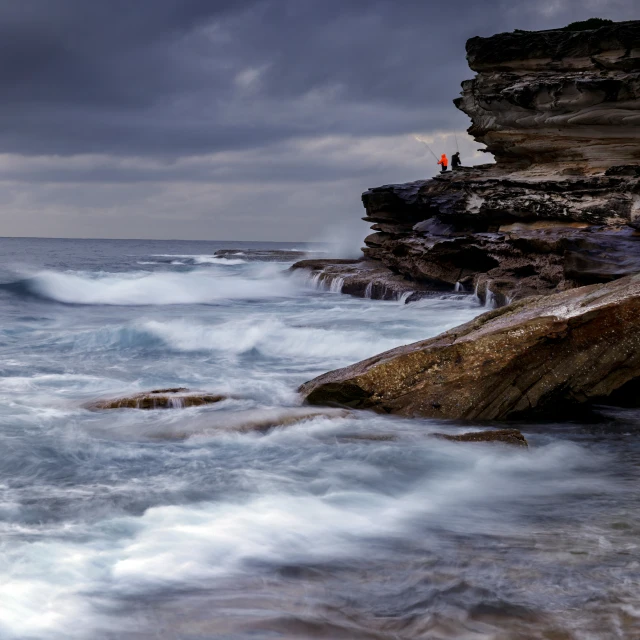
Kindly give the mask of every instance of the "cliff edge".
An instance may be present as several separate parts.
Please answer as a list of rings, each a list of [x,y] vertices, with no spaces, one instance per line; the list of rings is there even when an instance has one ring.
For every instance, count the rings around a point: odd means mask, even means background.
[[[477,290],[482,299],[492,298],[499,305],[531,295],[550,293],[599,282],[605,282],[640,271],[640,240],[636,232],[640,225],[640,20],[584,31],[514,32],[468,41],[467,58],[477,77],[462,83],[462,95],[454,103],[473,120],[469,132],[497,159],[495,164],[456,171],[415,183],[374,188],[363,194],[363,202],[375,233],[366,238],[365,256],[416,282]]]
[[[373,233],[365,239],[366,273],[359,273],[357,265],[349,267],[350,294],[363,295],[379,292],[378,297],[389,297],[383,273],[393,278],[393,291],[475,291],[482,301],[500,305],[532,295],[546,294],[623,277],[640,271],[640,97],[640,21],[630,21],[585,31],[513,32],[467,41],[467,58],[477,77],[462,83],[462,96],[453,102],[472,119],[469,133],[493,154],[497,163],[451,171],[429,180],[372,188],[361,196]],[[335,282],[342,269],[301,263],[295,266],[314,270],[317,282]],[[368,274],[376,273],[376,287],[367,287]]]

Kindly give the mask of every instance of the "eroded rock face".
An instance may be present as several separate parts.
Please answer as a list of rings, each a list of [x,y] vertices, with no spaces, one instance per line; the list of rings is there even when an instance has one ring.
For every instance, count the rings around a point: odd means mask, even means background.
[[[463,83],[462,97],[455,104],[472,118],[470,133],[480,142],[485,143],[499,165],[547,173],[551,164],[558,173],[598,174],[615,165],[640,164],[640,20],[608,25],[594,30],[570,32],[560,30],[504,33],[487,38],[472,38],[467,43],[467,57],[470,68],[477,72],[476,78]]]
[[[365,239],[365,256],[412,281],[436,289],[477,291],[482,300],[489,294],[500,305],[532,295],[552,293],[582,285],[603,282],[640,272],[640,236],[631,225],[635,220],[621,218],[613,207],[601,206],[598,211],[590,209],[591,218],[585,218],[584,209],[574,211],[567,204],[562,213],[553,214],[538,207],[517,209],[513,201],[521,196],[522,182],[483,177],[487,170],[476,169],[406,185],[390,185],[370,190],[363,195],[368,221],[375,222],[373,229],[378,231]],[[620,177],[614,185],[609,177],[538,182],[534,192],[555,208],[566,198],[593,200],[598,197],[605,199],[627,198],[640,189],[640,180]],[[601,196],[594,195],[594,185],[600,185]]]
[[[171,388],[154,390],[120,398],[100,400],[86,404],[86,408],[93,410],[99,410],[127,408],[150,410],[157,409],[184,408],[217,403],[227,398],[223,395],[193,392],[185,388]]]
[[[485,314],[471,322],[432,339],[397,348],[351,366],[325,374],[303,385],[300,390],[310,404],[337,405],[403,415],[463,419],[507,419],[550,407],[555,408],[605,397],[640,376],[640,274],[606,284],[588,286],[545,297],[530,298]]]
[[[464,82],[462,96],[454,102],[473,120],[469,132],[495,156],[496,164],[457,169],[428,180],[377,187],[362,194],[367,216],[374,232],[365,239],[364,255],[398,289],[404,278],[414,290],[477,292],[481,301],[500,305],[532,295],[547,294],[640,272],[640,175],[640,20],[583,31],[514,32],[468,41],[468,61],[477,78]],[[346,277],[344,292],[360,296],[369,282],[383,280],[374,267]],[[317,273],[328,280],[345,266],[327,263]]]

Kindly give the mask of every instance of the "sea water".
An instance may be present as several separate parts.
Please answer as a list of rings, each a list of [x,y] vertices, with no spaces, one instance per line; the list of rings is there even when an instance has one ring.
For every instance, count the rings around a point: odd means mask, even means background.
[[[351,298],[287,271],[308,247],[280,244],[0,239],[0,639],[123,639],[288,638],[359,639],[449,638],[474,640],[640,638],[640,468],[639,413],[632,409],[605,409],[593,423],[523,424],[531,449],[442,441],[429,434],[487,427],[359,413],[318,417],[292,424],[285,419],[301,409],[296,387],[315,376],[397,346],[438,334],[483,312],[473,296],[450,295],[410,303]],[[119,410],[96,412],[85,408],[86,402],[164,387],[184,387],[224,394],[229,399],[212,406],[161,411]],[[283,426],[260,432],[240,428],[265,418]]]

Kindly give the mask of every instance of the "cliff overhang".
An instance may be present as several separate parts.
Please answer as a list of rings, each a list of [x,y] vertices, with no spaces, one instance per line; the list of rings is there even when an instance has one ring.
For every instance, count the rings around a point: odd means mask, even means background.
[[[467,44],[467,58],[471,69],[477,72],[476,78],[462,82],[462,95],[454,103],[473,120],[469,133],[493,154],[500,169],[526,170],[533,175],[551,172],[579,174],[601,173],[613,166],[640,163],[640,20],[612,24],[593,30],[571,32],[562,30],[503,33],[487,38],[471,38]]]

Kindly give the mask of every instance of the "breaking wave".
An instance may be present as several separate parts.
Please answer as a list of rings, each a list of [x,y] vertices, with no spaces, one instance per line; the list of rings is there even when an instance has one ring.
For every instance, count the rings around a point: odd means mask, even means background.
[[[228,299],[243,300],[257,300],[278,297],[286,297],[296,294],[295,282],[275,273],[254,277],[229,277],[217,270],[195,270],[187,273],[164,272],[98,273],[43,271],[37,274],[1,286],[17,295],[29,295],[68,304],[99,305],[122,305],[126,306],[149,305],[206,304]]]
[[[56,341],[58,346],[87,351],[135,348],[169,350],[175,352],[215,352],[233,356],[252,353],[269,358],[284,358],[296,361],[322,361],[327,358],[348,362],[363,359],[403,343],[396,337],[382,338],[371,330],[350,328],[339,330],[320,327],[293,326],[277,318],[252,315],[248,317],[218,324],[211,324],[184,319],[164,321],[154,320],[144,320],[125,325],[103,327],[99,329],[69,333]]]
[[[246,264],[246,260],[235,257],[234,258],[222,257],[214,255],[199,255],[177,254],[160,254],[151,256],[158,259],[154,262],[146,262],[143,264],[157,264],[186,265],[198,265],[213,264],[231,266]],[[232,254],[235,256],[244,254]]]
[[[347,360],[360,359],[373,355],[379,351],[397,346],[398,339],[382,339],[365,330],[353,330],[339,331],[322,328],[289,326],[277,319],[249,318],[218,325],[205,325],[183,320],[165,322],[149,321],[143,324],[146,331],[151,335],[162,340],[168,346],[177,351],[193,351],[210,350],[238,354],[256,351],[267,357],[316,358],[339,357]]]

